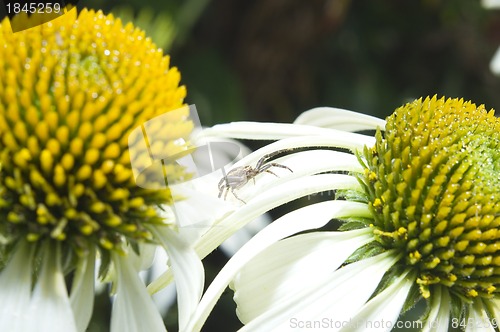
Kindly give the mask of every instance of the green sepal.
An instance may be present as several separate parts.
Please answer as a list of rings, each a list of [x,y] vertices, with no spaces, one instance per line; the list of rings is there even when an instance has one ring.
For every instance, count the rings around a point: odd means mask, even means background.
[[[450,314],[451,318],[455,318],[459,320],[466,319],[467,316],[468,318],[468,306],[463,304],[471,302],[470,301],[470,299],[468,299],[460,295],[456,294],[454,294],[450,292],[451,302],[451,312]]]
[[[382,253],[382,252],[386,251],[378,242],[374,241],[371,242],[362,246],[355,251],[345,262],[347,264],[351,263],[375,256]]]
[[[138,242],[134,240],[131,240],[130,239],[129,244],[133,251],[136,255],[140,256],[140,248]]]
[[[110,251],[106,250],[100,250],[100,255],[101,261],[99,269],[98,275],[100,279],[105,279],[109,272],[111,263],[111,256]]]
[[[343,231],[347,231],[365,228],[370,226],[369,225],[374,221],[372,219],[366,218],[360,218],[357,217],[353,218],[348,218],[338,219],[344,222],[338,229],[338,230]]]
[[[348,189],[340,189],[336,191],[336,198],[339,199],[344,199],[350,201],[366,203],[368,203],[368,196],[363,192],[358,190]]]
[[[401,311],[402,314],[415,307],[417,303],[423,299],[420,292],[418,284],[414,283],[411,287]],[[427,317],[429,313],[430,307],[431,306],[426,306],[426,312],[424,312],[423,316]],[[422,317],[421,320],[423,320]]]
[[[391,268],[385,273],[380,282],[377,288],[373,293],[371,298],[373,298],[380,293],[389,286],[399,277],[400,277],[404,270],[401,266],[396,265]]]

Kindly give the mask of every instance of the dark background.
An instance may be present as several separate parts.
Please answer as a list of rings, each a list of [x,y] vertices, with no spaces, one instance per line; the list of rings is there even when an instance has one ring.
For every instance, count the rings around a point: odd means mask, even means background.
[[[421,96],[433,95],[462,98],[500,110],[500,79],[489,72],[489,62],[500,43],[500,11],[488,11],[482,8],[479,1],[462,0],[450,1],[429,0],[415,1],[386,0],[380,1],[318,0],[249,0],[245,1],[223,0],[212,1],[206,0],[79,0],[79,7],[88,7],[110,12],[145,29],[150,37],[171,56],[171,63],[179,68],[188,91],[187,103],[196,105],[203,125],[239,120],[290,122],[303,111],[318,106],[334,106],[385,117],[401,104]],[[235,331],[239,325],[228,290],[203,331]],[[96,302],[96,314],[89,331],[108,331],[109,301],[103,296]],[[224,261],[222,254],[217,251],[204,261],[210,275],[219,270]],[[173,308],[167,316],[168,330],[176,330],[176,314]]]

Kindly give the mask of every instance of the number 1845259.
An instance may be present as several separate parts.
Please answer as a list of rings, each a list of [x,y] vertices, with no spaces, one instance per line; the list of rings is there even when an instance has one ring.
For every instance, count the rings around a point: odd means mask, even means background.
[[[62,12],[62,8],[60,4],[56,2],[57,3],[45,2],[44,3],[38,2],[27,3],[8,2],[6,5],[7,15],[14,15],[19,14],[23,12],[27,14],[49,14],[53,13],[58,14]]]

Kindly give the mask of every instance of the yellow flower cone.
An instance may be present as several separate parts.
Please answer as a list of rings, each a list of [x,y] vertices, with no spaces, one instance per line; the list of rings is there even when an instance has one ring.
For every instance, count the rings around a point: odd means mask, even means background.
[[[22,24],[28,17],[20,15],[0,23],[0,258],[4,268],[0,274],[0,302],[5,304],[0,309],[0,331],[85,331],[92,313],[95,259],[101,257],[101,274],[105,275],[111,269],[110,280],[118,282],[111,323],[111,331],[122,331],[123,325],[132,330],[165,331],[163,322],[142,282],[138,277],[136,264],[146,243],[166,247],[175,276],[189,270],[190,278],[180,277],[179,283],[185,283],[177,293],[181,303],[187,303],[180,311],[186,321],[202,289],[190,284],[203,285],[202,265],[194,251],[184,243],[175,230],[175,220],[161,209],[162,204],[166,210],[173,199],[167,186],[138,187],[131,163],[131,151],[140,154],[144,141],[130,139],[130,133],[141,128],[147,121],[179,108],[168,127],[159,128],[155,135],[163,138],[161,142],[148,142],[152,150],[160,149],[164,155],[175,155],[189,147],[189,136],[194,127],[183,101],[187,89],[179,85],[181,73],[174,67],[170,67],[169,58],[140,30],[100,11],[71,11],[49,22],[15,33],[11,29],[10,23]],[[169,181],[182,180],[189,176],[180,165],[165,160],[159,170],[168,173]],[[63,278],[72,271],[74,281],[69,295]],[[34,281],[29,280],[33,274],[38,276]]]

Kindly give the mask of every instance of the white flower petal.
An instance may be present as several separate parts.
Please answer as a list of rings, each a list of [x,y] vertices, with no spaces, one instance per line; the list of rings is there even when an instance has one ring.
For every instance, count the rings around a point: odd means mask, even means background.
[[[369,228],[357,231],[343,232],[318,232],[303,234],[287,238],[276,243],[269,247],[244,266],[233,281],[231,288],[237,290],[234,298],[237,303],[243,302],[246,308],[253,303],[255,308],[250,314],[244,313],[238,307],[240,320],[245,323],[271,309],[275,304],[275,299],[285,299],[307,284],[314,284],[321,281],[327,275],[331,275],[356,249],[373,240]]]
[[[111,319],[111,332],[129,332],[146,331],[151,332],[162,331],[166,331],[163,321],[144,285],[140,279],[132,263],[128,261],[128,257],[124,257],[117,253],[112,253],[112,258],[116,271],[117,282],[116,289],[116,295],[113,303]]]
[[[481,3],[484,8],[489,9],[495,9],[500,8],[500,0],[482,0]]]
[[[361,149],[366,145],[371,146],[375,141],[375,137],[326,128],[319,128],[314,126],[280,123],[242,122],[233,122],[226,124],[221,124],[204,130],[203,135],[209,137],[230,137],[240,139],[263,140],[279,140],[287,138],[294,139],[298,139],[309,136],[316,136],[324,141],[329,141],[330,146],[344,147],[353,150]],[[306,144],[306,147],[316,145]]]
[[[491,332],[495,332],[495,326],[499,325],[494,323],[491,318],[489,318],[486,310],[483,304],[483,302],[480,298],[476,298],[469,307],[469,315],[467,321],[467,325],[464,332],[473,332],[478,331]]]
[[[53,332],[76,332],[77,329],[67,290],[61,265],[61,249],[59,244],[47,244],[47,247],[43,250],[42,267],[31,298],[29,311],[30,319],[28,326],[28,331]]]
[[[157,246],[152,244],[146,243],[139,243],[138,246],[139,251],[139,255],[135,253],[133,249],[129,247],[129,253],[128,260],[134,267],[137,272],[143,271],[148,269],[152,265],[156,252]]]
[[[222,215],[217,223],[213,224],[197,243],[196,248],[199,257],[203,258],[238,230],[247,224],[275,207],[294,199],[324,191],[351,188],[359,188],[359,183],[355,178],[344,175],[332,174],[323,174],[312,177],[304,177],[304,175],[324,172],[329,169],[341,170],[357,172],[361,171],[360,165],[354,155],[333,151],[316,150],[297,153],[276,160],[285,161],[294,167],[293,174],[285,174],[278,178],[271,176],[259,178],[255,185],[251,182],[248,188],[242,188],[242,196],[246,198],[247,194],[255,197],[250,200],[235,213],[231,213],[231,210],[226,209],[226,215]],[[315,146],[328,146],[328,140],[324,141],[319,137],[304,137],[302,141],[294,138],[286,139],[273,143],[253,153],[236,164],[235,167],[250,163],[255,163],[265,154],[284,148],[307,146],[306,142]],[[148,285],[148,291],[152,294],[167,286],[174,279],[169,269],[161,276]],[[205,187],[217,188],[218,179],[211,183],[207,182]],[[204,229],[198,233],[198,229],[193,227],[196,236],[186,236],[191,240],[206,230]],[[179,231],[185,236],[190,227],[183,227]],[[301,175],[302,179],[292,179],[296,175]],[[190,206],[185,206],[188,210],[194,211]],[[195,209],[200,212],[204,209]],[[227,200],[231,199],[230,193]]]
[[[221,243],[228,238],[238,229],[242,227],[259,216],[276,207],[298,198],[324,191],[339,189],[359,188],[359,183],[356,178],[347,175],[335,174],[321,174],[313,176],[298,178],[282,183],[263,192],[249,200],[247,204],[238,209],[233,213],[224,218],[206,233],[196,245],[196,250],[200,257],[205,257]]]
[[[160,291],[169,285],[174,281],[174,277],[171,269],[167,266],[167,270],[162,274],[154,279],[147,287],[147,290],[149,294],[154,294]]]
[[[94,289],[95,261],[96,257],[95,249],[91,248],[85,258],[80,259],[76,269],[71,290],[70,301],[78,332],[85,332],[92,316],[94,301],[94,295],[95,291]]]
[[[372,130],[379,128],[384,129],[386,121],[369,115],[364,114],[343,109],[328,107],[318,107],[304,112],[297,117],[293,124],[300,124],[349,131]]]
[[[431,300],[431,307],[428,318],[423,327],[422,332],[444,332],[448,331],[450,316],[451,304],[450,306],[451,301],[449,293],[447,287],[442,286],[438,286],[433,289]]]
[[[490,70],[496,75],[500,75],[500,48],[498,48],[493,57],[490,63]]]
[[[313,150],[295,153],[273,160],[273,162],[291,167],[293,173],[287,170],[277,168],[272,170],[277,176],[266,173],[261,174],[256,177],[255,183],[250,182],[242,188],[237,190],[237,196],[246,201],[257,195],[281,184],[295,179],[326,172],[343,171],[362,173],[363,169],[355,156],[353,155],[331,150]],[[236,200],[231,193],[229,193],[226,200]]]
[[[165,209],[171,209],[173,215],[180,232],[185,240],[192,244],[196,243],[202,235],[212,226],[216,219],[228,211],[232,209],[229,203],[219,199],[217,185],[220,179],[218,175],[213,174],[212,176],[206,176],[189,182],[170,186],[175,201],[171,207],[165,207]],[[175,199],[175,197],[179,197],[182,199]]]
[[[223,251],[226,256],[231,257],[246,243],[256,234],[263,229],[273,221],[269,215],[270,214],[263,214],[239,230],[235,233],[228,239],[223,242],[219,247],[220,250]]]
[[[162,289],[156,293],[152,295],[153,300],[158,308],[160,313],[165,314],[176,301],[176,295],[175,284],[173,283]],[[149,271],[149,280],[154,280],[164,273],[166,269],[168,262],[168,256],[165,250],[157,250],[153,264]]]
[[[365,304],[347,326],[341,329],[342,332],[353,331],[391,331],[395,324],[401,312],[403,305],[414,282],[414,277],[408,277],[408,271],[392,282],[391,285]]]
[[[341,268],[330,274],[324,275],[321,281],[311,284],[300,285],[293,293],[283,299],[275,299],[272,307],[243,327],[240,331],[267,330],[265,331],[276,330],[281,331],[290,329],[294,320],[303,321],[314,321],[327,319],[333,323],[328,329],[334,331],[342,326],[336,322],[343,322],[357,312],[370,297],[385,273],[399,258],[392,252],[387,252],[380,255],[356,262]],[[266,290],[255,290],[256,292]]]
[[[280,140],[267,145],[259,149],[235,163],[233,167],[236,167],[256,164],[258,160],[267,154],[282,150],[292,150],[300,148],[312,148],[316,149],[338,147],[352,148],[355,150],[363,149],[365,145],[352,142],[347,146],[340,144],[346,140],[339,137],[309,136],[303,136],[301,137],[293,137]],[[348,163],[349,167],[355,167],[360,164],[355,157],[351,154],[337,152],[337,157],[342,159],[341,163]],[[359,135],[365,137],[365,142],[367,146],[372,146],[375,141],[373,137],[356,134],[351,135]],[[296,164],[306,164],[310,167],[317,166],[303,159]],[[298,153],[285,157],[287,158],[291,158]],[[355,163],[349,163],[354,157]],[[335,152],[333,151],[322,151],[325,152]],[[327,161],[331,163],[335,161]],[[349,168],[345,170],[351,170]]]
[[[30,317],[28,312],[31,290],[31,277],[32,273],[31,264],[33,253],[30,246],[24,242],[19,244],[10,260],[0,274],[0,331],[26,331],[23,326]]]
[[[215,221],[231,211],[229,204],[217,198],[217,183],[220,179],[214,177],[210,183],[210,177],[205,176],[186,183],[171,186],[171,190],[181,197],[188,198],[176,201],[172,207],[168,206],[163,206],[161,211],[162,217],[166,220],[175,220],[180,234],[184,241],[190,244],[196,243],[203,234],[212,227]],[[156,277],[147,287],[150,294],[154,294],[160,291],[171,283],[174,279],[171,269],[166,265],[166,271],[161,275]]]
[[[371,215],[365,204],[342,201],[327,201],[312,205],[293,211],[278,219],[256,235],[241,249],[236,253],[219,273],[205,293],[187,331],[198,331],[216,302],[220,295],[241,267],[257,254],[280,239],[305,230],[322,227],[331,220],[331,218],[347,216],[356,216],[365,217]],[[262,204],[251,207],[240,216],[239,212],[245,209],[249,204],[237,211],[235,219],[231,219],[233,215],[227,218],[231,221],[235,222],[261,205]]]
[[[197,306],[203,292],[204,280],[204,270],[200,259],[192,247],[185,243],[181,237],[168,227],[157,227],[152,230],[156,238],[161,241],[168,254],[175,280],[178,297],[179,323],[179,330],[181,330],[187,325]]]
[[[272,161],[284,165],[290,168],[292,172],[285,169],[277,168],[272,170],[275,175],[266,173],[260,174],[255,178],[255,182],[251,181],[233,192],[226,192],[227,196],[225,201],[231,201],[236,205],[241,206],[245,204],[238,200],[238,197],[248,203],[255,197],[261,196],[265,192],[272,190],[276,187],[299,178],[307,178],[307,176],[321,173],[339,171],[362,172],[363,170],[355,156],[337,151],[315,150],[295,153]],[[333,198],[333,190],[328,194]],[[307,195],[313,195],[319,191]],[[326,195],[329,193],[322,193]]]

